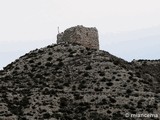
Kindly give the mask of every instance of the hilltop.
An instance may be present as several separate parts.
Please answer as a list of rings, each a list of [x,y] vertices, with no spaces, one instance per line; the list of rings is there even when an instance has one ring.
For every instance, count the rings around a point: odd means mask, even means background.
[[[96,28],[86,28],[82,26],[76,26],[78,27],[73,27],[57,35],[58,44],[54,44],[40,49],[36,49],[22,56],[18,59],[8,65],[2,70],[0,72],[0,119],[3,120],[135,120],[139,119],[152,120],[150,119],[158,120],[160,111],[160,60],[135,60],[131,62],[128,62],[111,54],[110,53],[99,49],[98,32]],[[139,118],[126,116],[126,113],[131,114],[153,114],[158,116],[150,117],[143,117]]]
[[[160,111],[159,105],[160,101],[159,88],[160,83],[159,78],[156,74],[159,75],[159,69],[160,61],[136,61],[129,63],[105,51],[87,48],[81,45],[61,43],[61,44],[50,45],[44,48],[34,50],[26,54],[4,68],[0,73],[0,108],[0,119],[20,119],[24,120],[39,119],[66,120],[74,119],[79,120],[92,120],[126,119],[130,119],[125,117],[125,113],[159,113]]]

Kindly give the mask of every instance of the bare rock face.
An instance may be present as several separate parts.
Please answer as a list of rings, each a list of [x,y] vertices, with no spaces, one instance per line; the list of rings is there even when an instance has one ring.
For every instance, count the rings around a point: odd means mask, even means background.
[[[72,27],[67,29],[63,32],[58,34],[57,37],[57,43],[77,43],[89,48],[96,49],[100,50],[99,49],[99,46],[98,31],[95,27],[89,28],[82,26],[74,26],[76,27]]]

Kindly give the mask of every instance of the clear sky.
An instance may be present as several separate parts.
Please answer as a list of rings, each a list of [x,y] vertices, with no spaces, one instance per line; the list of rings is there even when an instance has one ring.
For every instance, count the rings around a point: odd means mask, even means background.
[[[61,31],[62,31],[69,27],[77,25],[82,25],[90,27],[95,27],[99,30],[99,34],[100,38],[101,48],[110,52],[110,51],[122,58],[129,55],[133,58],[132,54],[128,53],[129,54],[120,54],[116,50],[115,48],[113,51],[114,46],[111,40],[115,43],[119,43],[123,39],[117,39],[118,35],[122,33],[127,33],[131,31],[141,30],[155,27],[160,26],[160,0],[1,0],[0,3],[0,69],[21,55],[32,50],[36,48],[42,47],[56,42],[57,27],[59,26]],[[118,33],[117,37],[113,40],[112,35]],[[111,39],[106,39],[109,37],[106,35],[110,35]],[[148,44],[154,42],[148,40]],[[146,53],[146,55],[141,55],[145,57],[145,56],[149,58]],[[129,49],[126,44],[125,48]],[[157,35],[160,34],[158,30]],[[108,48],[107,45],[111,45]],[[127,40],[125,39],[125,40],[127,44]]]

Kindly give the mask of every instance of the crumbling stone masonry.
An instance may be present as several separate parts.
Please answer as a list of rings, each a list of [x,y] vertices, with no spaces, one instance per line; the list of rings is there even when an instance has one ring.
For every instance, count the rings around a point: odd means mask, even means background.
[[[62,43],[77,43],[89,48],[95,49],[99,50],[99,46],[98,31],[95,27],[92,27],[90,28],[78,25],[79,26],[72,27],[67,29],[63,32],[58,34],[57,37],[57,44]]]

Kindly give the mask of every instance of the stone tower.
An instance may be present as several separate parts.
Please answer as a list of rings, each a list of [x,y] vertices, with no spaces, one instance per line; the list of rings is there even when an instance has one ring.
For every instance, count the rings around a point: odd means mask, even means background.
[[[77,43],[89,48],[95,49],[99,50],[99,45],[98,30],[94,27],[92,27],[90,28],[78,25],[79,26],[72,27],[67,29],[63,32],[58,34],[57,37],[57,44],[60,43]]]

